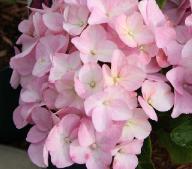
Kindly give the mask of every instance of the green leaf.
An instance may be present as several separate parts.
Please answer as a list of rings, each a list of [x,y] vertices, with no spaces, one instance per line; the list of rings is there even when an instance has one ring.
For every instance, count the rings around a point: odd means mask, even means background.
[[[158,139],[160,143],[162,146],[162,147],[166,148],[170,155],[172,162],[176,164],[184,164],[191,163],[192,161],[192,149],[190,148],[182,147],[178,145],[174,142],[171,140],[170,136],[171,135],[163,130],[159,130],[159,131],[155,133],[158,135]]]
[[[138,169],[154,169],[154,167],[151,159],[152,153],[152,149],[151,142],[150,138],[146,138],[148,139],[145,139],[144,144],[142,148],[142,152],[140,156],[138,157],[139,159],[139,164],[137,168]]]
[[[166,3],[167,0],[156,0],[156,1],[160,8],[163,8]]]
[[[185,122],[181,124],[172,130],[171,135],[171,140],[178,145],[184,147],[188,148],[192,148],[192,122],[189,121],[185,121]]]

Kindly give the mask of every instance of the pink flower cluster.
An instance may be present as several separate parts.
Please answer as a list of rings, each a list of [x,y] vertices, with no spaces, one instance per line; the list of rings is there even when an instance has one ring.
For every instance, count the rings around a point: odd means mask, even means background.
[[[156,112],[165,112],[172,109],[172,118],[178,117],[182,113],[192,113],[192,18],[190,2],[186,0],[174,0],[168,1],[162,11],[154,0],[54,0],[51,9],[44,5],[42,9],[31,9],[30,17],[20,23],[19,30],[22,34],[16,43],[22,46],[21,52],[16,48],[16,56],[11,59],[10,64],[13,71],[11,82],[13,88],[22,87],[18,108],[14,112],[14,122],[19,129],[29,124],[32,126],[27,136],[27,140],[30,144],[28,151],[31,160],[40,167],[48,167],[48,156],[51,155],[51,162],[59,168],[63,168],[72,165],[73,163],[86,164],[88,169],[107,169],[111,166],[115,169],[135,169],[139,163],[136,155],[140,154],[144,139],[148,137],[151,131],[150,119],[157,121],[158,117]]]

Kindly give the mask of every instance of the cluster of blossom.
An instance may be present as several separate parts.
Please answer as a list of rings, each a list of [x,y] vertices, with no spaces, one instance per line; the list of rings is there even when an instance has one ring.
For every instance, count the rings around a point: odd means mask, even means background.
[[[136,155],[140,154],[144,139],[148,137],[151,131],[149,119],[159,121],[156,112],[165,112],[172,110],[172,117],[176,118],[183,113],[192,113],[192,21],[191,6],[189,0],[169,0],[161,11],[155,0],[55,0],[50,8],[44,5],[42,9],[31,8],[30,17],[20,23],[19,30],[22,34],[16,43],[22,46],[21,52],[16,48],[16,56],[11,59],[10,64],[13,71],[11,82],[13,88],[22,87],[18,107],[14,112],[13,118],[17,128],[22,128],[28,124],[32,125],[26,139],[30,144],[28,151],[31,160],[40,167],[48,167],[48,158],[50,154],[52,164],[59,168],[63,168],[72,165],[73,163],[86,164],[88,169],[135,169],[139,163]]]

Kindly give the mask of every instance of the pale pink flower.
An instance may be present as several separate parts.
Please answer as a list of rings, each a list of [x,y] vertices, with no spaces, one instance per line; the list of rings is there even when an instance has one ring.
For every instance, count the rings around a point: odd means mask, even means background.
[[[154,108],[159,111],[164,112],[169,110],[172,108],[174,100],[174,96],[172,92],[171,91],[171,87],[167,84],[164,82],[158,81],[158,82],[147,80],[143,83],[142,88],[142,93],[143,97],[139,96],[139,98],[138,99],[141,106],[150,119],[157,121],[158,119],[154,109],[152,108]]]
[[[191,54],[192,50],[192,39],[191,39],[188,41],[187,42],[184,46],[182,50],[181,60],[180,65],[181,65],[186,68],[192,71],[192,52]]]
[[[69,153],[69,149],[70,145],[77,136],[77,129],[79,126],[80,121],[80,117],[78,115],[72,114],[70,114],[63,117],[60,122],[55,125],[50,132],[46,141],[46,148],[50,154],[51,158],[51,161],[56,167],[61,168],[67,167],[73,164],[73,162],[71,158]]]
[[[132,109],[137,107],[137,104],[136,97],[135,93],[130,93],[119,87],[112,87],[106,89],[91,96],[86,99],[84,105],[86,114],[92,117],[92,121],[96,130],[100,132],[105,130],[111,125],[112,121],[124,121],[129,119],[132,118],[133,113]]]
[[[76,5],[86,5],[87,4],[87,0],[65,0],[63,1],[69,4]]]
[[[43,85],[47,80],[46,76],[41,78],[33,78],[33,80],[24,87],[22,88],[20,96],[20,100],[23,102],[28,103],[40,103],[42,100],[42,93]]]
[[[138,163],[138,159],[136,155],[137,155],[141,153],[141,149],[143,145],[143,140],[135,140],[131,141],[123,142],[121,144],[117,145],[115,149],[113,150],[112,154],[114,155],[113,168],[116,169],[135,169],[137,167]]]
[[[80,52],[80,55],[81,59],[84,63],[89,62],[97,62],[98,60],[104,62],[109,62],[111,61],[111,57],[114,50],[115,48],[116,50],[116,44],[113,42],[109,40],[107,40],[107,36],[106,32],[102,26],[100,25],[96,25],[98,26],[90,26],[85,29],[80,36],[81,37],[76,37],[72,39],[72,42],[75,46]]]
[[[127,121],[124,125],[122,132],[121,140],[123,141],[132,140],[135,138],[141,140],[142,140],[148,137],[152,129],[152,128],[148,120],[148,118],[145,114],[145,113],[142,109],[138,108],[133,110],[133,117]]]
[[[102,70],[100,66],[95,63],[88,63],[83,66],[82,67],[77,73],[75,77],[75,89],[79,96],[83,98],[85,98],[96,93],[97,92],[101,91],[103,88],[103,79]]]
[[[101,68],[103,68],[103,72],[105,84],[107,86],[120,86],[124,88],[129,91],[133,91],[141,87],[142,83],[143,82],[145,78],[145,74],[142,70],[135,66],[129,65],[127,62],[125,55],[119,50],[115,50],[112,57],[111,70],[110,69],[107,65],[105,65]]]
[[[176,33],[174,29],[166,18],[161,10],[155,0],[144,0],[139,3],[139,9],[144,19],[146,25],[150,26],[149,27],[153,32],[155,36],[155,40],[158,47],[161,48],[166,47],[167,43],[168,45],[170,41],[175,39],[176,37]]]
[[[63,26],[64,30],[68,32],[69,34],[74,35],[79,35],[83,30],[86,27],[89,14],[89,11],[86,6],[80,6],[73,5],[71,6],[66,6],[64,10],[64,21]]]
[[[140,13],[136,12],[133,13],[133,14],[129,16],[123,15],[119,16],[116,21],[115,26],[116,24],[116,30],[121,40],[130,47],[136,47],[141,45],[148,44],[152,43],[154,40],[153,34],[149,28],[143,23],[143,19]]]
[[[79,164],[83,164],[85,163],[88,169],[108,169],[110,164],[112,160],[112,156],[110,150],[114,148],[120,136],[120,130],[118,125],[114,125],[109,128],[108,131],[104,132],[96,132],[90,120],[86,119],[82,119],[79,129],[78,134],[78,140],[73,141],[73,142],[70,146],[70,155],[73,161]]]
[[[56,33],[59,33],[63,31],[63,20],[64,22],[63,14],[58,12],[45,12],[47,13],[43,14],[43,21],[47,28],[52,31]]]
[[[34,125],[29,131],[27,136],[26,140],[31,143],[29,147],[28,152],[29,156],[33,163],[40,167],[47,167],[48,165],[48,154],[47,150],[45,146],[45,140],[46,140],[50,130],[51,130],[55,123],[54,118],[56,118],[52,113],[44,108],[38,107],[32,110],[32,118]]]
[[[172,117],[175,118],[184,113],[189,114],[187,113],[192,113],[192,107],[191,103],[192,97],[192,80],[191,71],[188,70],[181,67],[176,67],[169,71],[166,76],[174,88],[175,90],[174,108],[172,113]]]
[[[56,99],[55,103],[55,107],[59,109],[61,108],[68,107],[74,107],[78,109],[83,109],[83,101],[77,94],[74,87],[74,74],[75,73],[71,72],[67,74],[62,78],[62,79],[55,82],[55,86],[58,93],[59,93]]]
[[[80,68],[81,64],[80,56],[78,51],[76,51],[69,54],[57,53],[55,53],[52,57],[52,66],[50,70],[49,81],[54,82],[57,80],[63,79],[62,78],[65,74],[69,72],[73,72]]]
[[[36,49],[36,62],[34,66],[32,74],[35,76],[40,77],[44,76],[46,74],[50,71],[51,65],[51,59],[54,54],[55,56],[55,53],[63,52],[65,53],[67,49],[68,45],[69,38],[65,36],[61,35],[48,35],[50,36],[45,36],[45,37],[40,39],[40,41],[37,46]]]
[[[137,7],[138,1],[136,0],[114,0],[112,3],[111,0],[96,0],[98,1],[92,0],[87,0],[87,4],[89,9],[90,9],[91,13],[89,20],[89,24],[98,24],[111,22],[114,18],[124,13],[130,13],[134,11]]]
[[[34,103],[29,103],[25,104],[22,104],[20,105],[14,110],[13,115],[13,120],[16,127],[16,128],[20,129],[26,126],[26,125],[31,123],[32,122],[31,119],[31,115],[32,111],[35,107],[39,107],[39,105]]]

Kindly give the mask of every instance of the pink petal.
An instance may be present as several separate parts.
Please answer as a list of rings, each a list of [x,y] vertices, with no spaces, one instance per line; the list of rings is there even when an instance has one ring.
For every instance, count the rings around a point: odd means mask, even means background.
[[[158,119],[157,115],[156,114],[154,109],[140,96],[139,95],[138,100],[141,106],[145,112],[149,117],[151,119],[157,121]]]
[[[43,152],[44,146],[44,140],[43,142],[36,144],[31,144],[29,147],[28,152],[29,156],[33,163],[40,167],[43,167],[44,168],[48,166],[44,163],[45,158],[44,160]]]
[[[83,146],[88,146],[94,143],[95,141],[95,131],[91,122],[92,121],[90,121],[87,119],[83,119],[81,122],[80,127],[79,125],[78,136],[78,140],[80,145]]]
[[[38,126],[34,126],[29,130],[26,140],[31,143],[38,143],[42,141],[46,138],[48,133],[41,131],[36,127]]]

